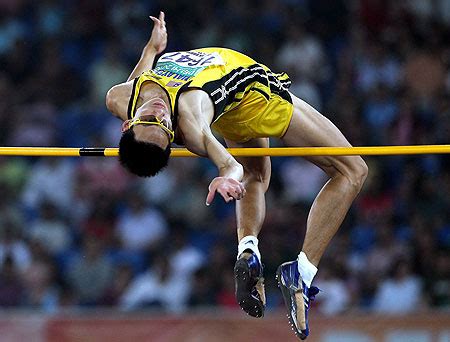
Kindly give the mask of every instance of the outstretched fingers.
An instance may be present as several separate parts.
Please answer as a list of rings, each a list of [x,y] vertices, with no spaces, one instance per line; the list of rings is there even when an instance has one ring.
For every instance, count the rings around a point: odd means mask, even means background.
[[[149,44],[156,52],[156,53],[160,53],[164,51],[167,45],[167,34],[165,18],[165,14],[161,11],[158,18],[153,16],[149,16],[154,23],[154,24]]]
[[[245,188],[242,183],[236,180],[231,178],[221,177],[214,178],[209,187],[209,190],[206,201],[206,205],[210,205],[215,197],[215,193],[218,192],[223,198],[227,203],[233,200],[239,200],[244,197],[246,192]]]
[[[152,21],[156,24],[163,28],[165,28],[166,25],[165,20],[165,13],[162,11],[161,10],[158,18],[157,18],[153,16],[149,16]]]

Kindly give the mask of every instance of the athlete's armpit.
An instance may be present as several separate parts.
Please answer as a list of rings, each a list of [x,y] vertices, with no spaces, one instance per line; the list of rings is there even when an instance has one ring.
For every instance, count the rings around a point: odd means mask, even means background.
[[[106,99],[106,105],[109,111],[114,115],[118,117],[123,120],[125,120],[128,118],[127,113],[129,100],[131,96],[132,90],[133,80],[128,82],[119,84],[114,86],[107,92]]]

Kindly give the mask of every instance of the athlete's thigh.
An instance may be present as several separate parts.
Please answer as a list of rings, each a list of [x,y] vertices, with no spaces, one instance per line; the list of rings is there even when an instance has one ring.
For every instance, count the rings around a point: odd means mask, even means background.
[[[252,176],[257,178],[259,180],[269,183],[271,174],[271,166],[270,157],[266,156],[262,157],[235,157],[238,162],[244,167],[244,177]],[[264,147],[265,148],[269,147],[269,138],[257,138],[243,143],[237,143],[228,139],[225,139],[227,146],[231,148],[251,148],[255,147],[260,148]]]
[[[287,146],[296,147],[347,147],[351,146],[349,142],[337,127],[328,119],[304,101],[291,94],[294,106],[294,112],[288,130],[282,139]],[[356,167],[362,162],[360,156],[313,156],[306,158],[320,167],[328,173],[338,170],[344,174]]]

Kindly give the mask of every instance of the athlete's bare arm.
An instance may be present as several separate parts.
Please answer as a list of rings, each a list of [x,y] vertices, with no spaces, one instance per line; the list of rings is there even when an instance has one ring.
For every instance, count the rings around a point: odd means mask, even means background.
[[[179,109],[178,127],[183,137],[186,148],[195,153],[209,158],[216,166],[219,172],[219,177],[214,178],[210,184],[206,204],[209,205],[213,200],[216,191],[228,202],[234,199],[239,200],[245,195],[245,189],[242,183],[243,175],[243,167],[230,155],[226,149],[215,137],[211,131],[210,125],[213,119],[214,112],[213,105],[208,95],[204,92],[200,90],[192,90],[181,94],[179,101]]]
[[[127,112],[128,104],[132,91],[133,80],[144,72],[151,69],[153,65],[156,56],[164,51],[167,45],[167,33],[164,12],[160,12],[159,17],[160,18],[150,17],[154,24],[150,39],[149,40],[143,49],[141,56],[137,64],[128,78],[127,82],[116,85],[109,90],[106,97],[106,106],[111,113],[123,120],[127,120]]]
[[[129,77],[127,81],[132,80],[137,77],[144,72],[152,68],[156,55],[162,53],[165,49],[167,45],[167,35],[165,19],[165,14],[161,11],[158,18],[150,16],[154,23],[152,33],[150,39],[143,49],[140,59],[132,72]]]

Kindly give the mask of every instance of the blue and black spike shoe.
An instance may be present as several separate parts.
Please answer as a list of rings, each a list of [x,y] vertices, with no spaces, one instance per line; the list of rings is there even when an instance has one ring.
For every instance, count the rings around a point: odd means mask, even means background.
[[[243,311],[245,311],[248,315],[259,318],[264,316],[265,304],[264,279],[263,276],[263,267],[255,253],[254,253],[249,250],[245,250],[239,257],[235,264],[234,270],[235,280],[235,291],[236,299]]]
[[[292,328],[297,337],[303,340],[306,339],[309,334],[308,317],[308,313],[310,306],[310,302],[313,301],[320,290],[316,287],[313,286],[309,287],[306,286],[301,277],[298,270],[298,260],[284,263],[278,267],[276,276],[279,288],[281,289],[284,301],[288,311],[287,315]]]

